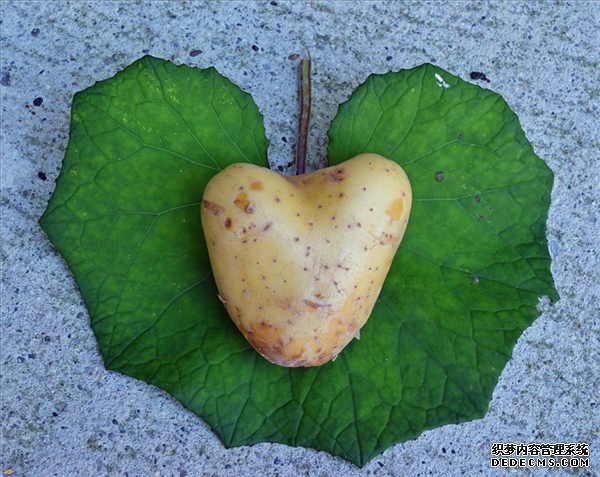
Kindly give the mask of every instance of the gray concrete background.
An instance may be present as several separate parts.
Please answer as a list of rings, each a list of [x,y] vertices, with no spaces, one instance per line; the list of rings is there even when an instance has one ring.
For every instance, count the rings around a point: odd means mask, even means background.
[[[583,2],[151,2],[1,2],[2,181],[1,186],[2,284],[1,334],[2,452],[0,472],[20,476],[87,475],[144,476],[225,476],[506,475],[600,475],[600,260],[600,129],[597,123],[600,115],[600,4]],[[495,391],[485,419],[430,430],[417,439],[394,446],[361,469],[321,451],[267,444],[226,450],[204,422],[160,389],[104,369],[85,308],[70,272],[37,223],[54,188],[68,139],[70,102],[74,93],[110,76],[146,53],[198,67],[213,66],[253,96],[265,118],[271,164],[286,166],[292,159],[297,117],[297,63],[288,56],[302,53],[309,46],[313,61],[314,99],[309,168],[321,167],[325,156],[327,128],[338,107],[367,76],[431,62],[466,80],[472,70],[485,72],[492,83],[477,83],[502,94],[518,116],[537,153],[556,173],[548,227],[553,272],[561,300],[553,306],[542,303],[543,314],[521,337]],[[586,469],[490,469],[491,442],[585,442],[591,444],[591,466]]]

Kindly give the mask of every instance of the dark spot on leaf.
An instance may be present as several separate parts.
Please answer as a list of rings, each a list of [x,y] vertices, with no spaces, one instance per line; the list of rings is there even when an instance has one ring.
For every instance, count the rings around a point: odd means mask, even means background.
[[[477,194],[474,198],[477,203],[480,203],[481,201],[478,195]]]
[[[442,182],[444,179],[445,175],[443,171],[438,171],[435,176],[435,180],[438,182]]]

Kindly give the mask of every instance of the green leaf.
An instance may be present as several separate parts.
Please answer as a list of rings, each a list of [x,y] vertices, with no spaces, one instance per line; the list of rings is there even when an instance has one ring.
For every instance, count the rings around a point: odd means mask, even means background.
[[[250,96],[212,69],[194,69],[146,56],[121,72],[77,94],[73,101],[70,139],[56,190],[40,223],[71,268],[90,313],[91,323],[107,368],[160,386],[208,422],[228,447],[269,441],[324,450],[361,465],[393,444],[418,436],[425,429],[484,416],[499,374],[510,357],[515,340],[535,318],[538,294],[555,295],[544,231],[553,174],[533,152],[514,115],[498,95],[466,83],[431,65],[369,78],[341,108],[329,131],[331,164],[341,162],[361,152],[375,152],[395,160],[404,167],[413,185],[414,203],[409,227],[378,303],[359,340],[350,344],[335,362],[316,368],[283,368],[269,363],[252,349],[232,323],[218,299],[200,224],[199,206],[206,183],[217,172],[235,161],[266,165],[267,142],[261,116]],[[449,87],[439,86],[438,73]]]

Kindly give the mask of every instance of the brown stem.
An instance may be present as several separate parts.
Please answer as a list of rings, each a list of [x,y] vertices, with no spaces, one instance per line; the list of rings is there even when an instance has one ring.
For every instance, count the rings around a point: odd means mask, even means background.
[[[300,113],[298,134],[298,138],[296,148],[296,175],[301,175],[306,173],[306,168],[307,148],[312,99],[311,96],[311,61],[310,54],[307,48],[308,58],[301,60],[300,67]]]

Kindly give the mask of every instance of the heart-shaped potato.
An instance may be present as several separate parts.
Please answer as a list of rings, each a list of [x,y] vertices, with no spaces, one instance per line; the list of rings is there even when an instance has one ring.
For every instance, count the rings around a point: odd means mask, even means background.
[[[202,202],[201,218],[212,268],[221,299],[231,318],[253,347],[269,361],[284,366],[317,366],[335,358],[365,324],[376,301],[408,222],[412,199],[409,181],[402,168],[394,162],[374,154],[362,154],[341,164],[298,176],[284,176],[265,168],[249,164],[234,164],[217,174],[207,185]]]

